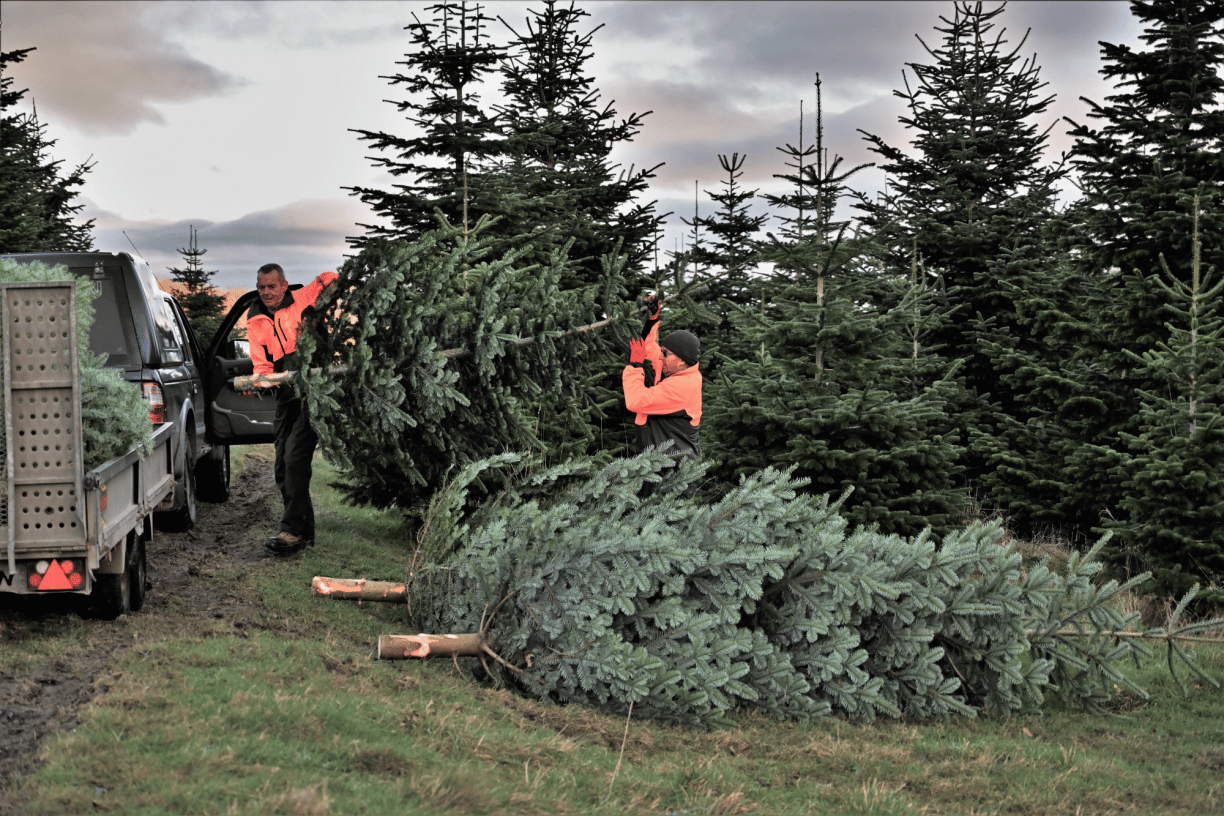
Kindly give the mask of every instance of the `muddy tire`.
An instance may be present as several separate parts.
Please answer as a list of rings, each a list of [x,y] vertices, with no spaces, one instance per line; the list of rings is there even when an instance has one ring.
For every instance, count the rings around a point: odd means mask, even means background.
[[[124,575],[129,585],[129,607],[131,612],[139,612],[144,604],[149,583],[147,569],[147,561],[146,542],[143,535],[137,535],[134,544],[129,550],[129,556]]]
[[[122,573],[100,574],[95,577],[89,612],[91,617],[103,620],[113,620],[123,615],[139,611],[144,604],[148,582],[145,537],[138,534],[128,545],[126,562]]]
[[[195,467],[196,485],[196,495],[199,500],[214,503],[224,503],[230,498],[230,449],[228,445],[214,445],[208,454],[198,460]]]
[[[126,572],[113,574],[100,574],[95,577],[89,616],[103,620],[113,620],[132,611],[131,602],[131,582]]]
[[[194,528],[197,520],[197,501],[195,479],[195,468],[184,461],[182,470],[183,478],[180,484],[175,489],[176,500],[181,494],[182,504],[178,509],[154,513],[155,524],[158,528],[170,532],[185,532]]]

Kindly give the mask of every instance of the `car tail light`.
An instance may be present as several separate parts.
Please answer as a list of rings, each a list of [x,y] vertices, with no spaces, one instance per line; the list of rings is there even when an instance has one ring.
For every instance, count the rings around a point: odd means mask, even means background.
[[[71,590],[78,589],[84,584],[84,576],[80,571],[82,562],[71,559],[64,560],[38,561],[29,575],[28,582],[31,588],[39,590]]]
[[[142,384],[142,397],[149,406],[149,413],[150,421],[154,424],[160,424],[166,422],[164,399],[162,389],[157,383],[146,381]]]

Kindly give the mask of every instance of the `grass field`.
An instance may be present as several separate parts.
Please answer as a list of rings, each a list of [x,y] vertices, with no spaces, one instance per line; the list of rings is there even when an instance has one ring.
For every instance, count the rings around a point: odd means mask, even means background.
[[[336,474],[320,462],[315,479],[320,543],[300,557],[215,572],[201,579],[261,602],[246,620],[201,618],[189,631],[168,631],[125,650],[110,668],[109,691],[90,703],[79,726],[46,742],[41,769],[24,782],[25,813],[224,814],[996,814],[1224,813],[1224,692],[1189,680],[1189,697],[1183,697],[1160,660],[1129,670],[1152,696],[1118,693],[1107,716],[1050,710],[1040,717],[859,724],[836,720],[801,726],[743,714],[734,729],[703,733],[533,702],[477,683],[452,662],[378,662],[373,647],[380,633],[409,633],[402,606],[343,603],[310,597],[312,575],[401,579],[410,547],[393,515],[343,506],[327,484]],[[1210,675],[1224,683],[1224,647],[1201,643],[1195,654]],[[69,649],[85,623],[45,637]],[[18,649],[3,652],[15,664],[34,661],[38,654]]]

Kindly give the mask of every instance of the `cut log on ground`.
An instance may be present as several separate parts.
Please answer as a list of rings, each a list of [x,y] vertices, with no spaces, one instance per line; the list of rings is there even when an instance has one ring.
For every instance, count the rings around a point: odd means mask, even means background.
[[[378,643],[378,658],[382,660],[390,660],[433,657],[451,657],[493,655],[485,646],[483,636],[478,633],[457,635],[453,634],[437,635],[422,634],[414,635],[380,635]]]
[[[317,576],[312,579],[312,595],[345,600],[366,601],[403,604],[407,599],[404,583],[358,579],[348,579]]]

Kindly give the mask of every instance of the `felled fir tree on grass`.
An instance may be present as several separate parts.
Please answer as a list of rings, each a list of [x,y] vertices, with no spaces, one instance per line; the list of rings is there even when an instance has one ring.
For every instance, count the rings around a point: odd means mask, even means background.
[[[323,452],[348,470],[344,491],[352,502],[409,510],[428,497],[454,468],[507,449],[532,450],[555,462],[587,449],[598,426],[598,411],[585,388],[589,367],[604,367],[600,354],[611,339],[594,330],[566,340],[561,334],[633,308],[622,301],[622,262],[605,258],[605,286],[561,292],[558,283],[567,262],[564,246],[555,249],[547,266],[519,265],[516,252],[492,258],[482,234],[489,221],[484,218],[469,230],[446,223],[414,242],[373,240],[344,264],[312,331],[304,331],[298,343],[305,373],[296,386],[308,404]],[[327,371],[334,364],[346,367],[343,375]]]
[[[937,541],[926,533],[911,540],[862,529],[852,531],[827,498],[810,496],[791,473],[768,469],[747,477],[715,504],[685,498],[704,466],[653,450],[603,466],[578,458],[544,471],[519,454],[503,454],[465,467],[434,499],[418,559],[409,568],[406,587],[412,631],[480,634],[486,670],[498,680],[539,699],[701,727],[723,724],[735,708],[755,708],[777,717],[807,721],[835,714],[861,720],[1036,710],[1052,689],[1074,705],[1092,708],[1106,701],[1115,683],[1141,693],[1117,668],[1118,660],[1146,649],[1132,630],[1138,615],[1118,612],[1116,597],[1138,583],[1094,585],[1099,545],[1059,576],[1042,564],[1024,571],[1014,546],[1004,545],[999,525],[965,527]],[[471,514],[463,514],[469,485],[487,470],[518,469],[504,491]],[[1203,676],[1174,638],[1224,624],[1222,619],[1150,634],[1169,642],[1172,655]],[[642,497],[645,482],[656,486]]]
[[[98,293],[92,285],[78,285],[76,291],[79,375],[82,405],[81,414],[85,468],[92,468],[128,450],[137,444],[151,442],[152,428],[148,415],[148,405],[143,401],[139,388],[123,379],[121,370],[105,368],[106,354],[94,355],[89,348],[89,337],[94,318],[93,301]],[[64,266],[50,267],[41,263],[20,264],[9,259],[0,259],[0,282],[42,282],[75,280]],[[0,360],[5,351],[0,343]],[[0,404],[4,398],[0,390]]]

